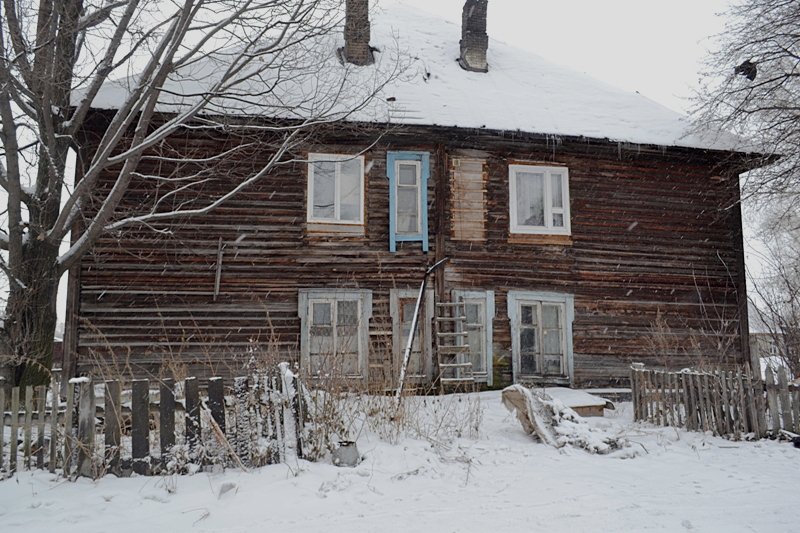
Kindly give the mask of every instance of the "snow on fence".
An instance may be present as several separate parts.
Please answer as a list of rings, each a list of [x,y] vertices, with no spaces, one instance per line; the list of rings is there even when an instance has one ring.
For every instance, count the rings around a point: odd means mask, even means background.
[[[717,435],[739,439],[748,434],[753,434],[760,438],[779,435],[781,431],[800,432],[800,386],[790,383],[783,368],[776,373],[769,368],[763,381],[746,367],[732,371],[718,369],[710,371],[688,370],[673,372],[646,369],[640,363],[631,367],[631,379],[634,419],[666,426],[684,427],[696,431],[710,431]]]
[[[95,478],[109,472],[118,475],[190,472],[206,466],[233,464],[242,468],[285,461],[288,453],[303,457],[299,428],[303,427],[295,377],[289,371],[275,369],[269,373],[234,379],[232,388],[228,388],[222,378],[209,378],[202,396],[199,379],[191,377],[178,383],[170,379],[155,381],[135,380],[125,389],[118,380],[94,384],[89,377],[69,379],[64,397],[59,396],[60,385],[56,372],[49,387],[8,387],[0,384],[0,480],[20,470],[35,468],[62,472],[65,477],[85,476]]]

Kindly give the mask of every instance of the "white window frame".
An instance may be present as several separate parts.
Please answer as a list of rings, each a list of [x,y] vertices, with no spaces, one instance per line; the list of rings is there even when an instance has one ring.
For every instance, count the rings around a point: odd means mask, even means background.
[[[569,189],[569,172],[566,166],[548,166],[515,164],[509,166],[509,199],[510,233],[570,235],[571,231]],[[543,197],[545,226],[520,225],[517,221],[517,172],[541,173],[545,176]],[[552,185],[552,176],[557,173],[561,174],[562,186],[562,208],[553,208]],[[553,214],[563,214],[564,227],[557,227],[553,225]]]
[[[414,166],[416,173],[416,185],[413,187],[416,192],[415,196],[416,200],[416,213],[417,227],[412,231],[404,231],[396,230],[397,236],[414,236],[422,234],[422,165],[421,161],[410,160],[406,159],[397,159],[395,162],[395,189],[394,193],[396,198],[394,215],[396,223],[399,221],[400,196],[399,192],[401,188],[409,189],[413,186],[405,185],[400,184],[400,165],[409,165]]]
[[[574,296],[570,294],[550,292],[530,291],[509,291],[507,298],[507,308],[512,340],[512,362],[513,378],[515,383],[528,381],[545,380],[550,383],[573,384],[574,375],[572,325],[574,318]],[[537,304],[541,307],[542,303],[555,303],[563,305],[562,323],[562,341],[564,348],[564,358],[562,365],[565,375],[559,376],[539,374],[522,374],[520,356],[521,306],[527,304]],[[542,335],[539,335],[540,343],[544,344]],[[537,322],[541,328],[541,319]]]
[[[463,299],[464,303],[477,303],[481,304],[483,308],[484,334],[482,340],[483,344],[482,349],[485,359],[486,372],[477,372],[473,371],[475,381],[487,383],[489,386],[493,385],[493,322],[495,314],[494,291],[489,290],[483,291],[453,289],[451,293],[453,301],[459,301]]]
[[[421,335],[420,342],[421,351],[423,356],[423,373],[406,376],[413,381],[428,383],[432,381],[432,336],[431,319],[434,313],[434,296],[432,290],[426,290],[420,317],[418,331]],[[390,289],[390,313],[392,321],[392,344],[394,359],[394,368],[398,373],[402,363],[407,341],[402,334],[402,311],[400,307],[400,300],[414,299],[415,303],[419,293],[419,289]]]
[[[355,225],[364,225],[365,185],[365,167],[364,156],[360,156],[341,154],[309,153],[308,158],[307,212],[307,219],[308,223]],[[314,184],[314,176],[315,162],[332,162],[337,163],[335,168],[334,201],[334,218],[315,217],[313,212]],[[355,160],[359,162],[360,172],[360,199],[358,220],[340,220],[340,212],[341,162]]]
[[[335,306],[338,301],[346,300],[350,301],[354,300],[358,301],[358,374],[343,376],[350,379],[367,381],[368,375],[369,321],[372,316],[372,295],[370,290],[324,289],[299,289],[298,294],[298,313],[301,323],[300,345],[301,349],[301,370],[305,376],[316,378],[311,372],[310,349],[310,330],[312,323],[312,303],[327,302]],[[334,330],[337,325],[333,324]]]

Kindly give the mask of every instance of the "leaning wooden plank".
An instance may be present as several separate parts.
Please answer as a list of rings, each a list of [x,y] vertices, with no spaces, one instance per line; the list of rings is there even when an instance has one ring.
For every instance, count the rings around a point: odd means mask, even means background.
[[[23,430],[24,439],[23,442],[23,454],[26,469],[30,470],[31,466],[32,445],[33,407],[33,394],[34,390],[32,386],[28,385],[25,389],[24,411],[25,411]]]
[[[238,377],[234,379],[234,394],[236,401],[236,430],[235,445],[236,453],[239,458],[244,464],[249,465],[251,461],[252,444],[250,437],[250,423],[248,407],[249,386],[247,377]]]
[[[760,372],[759,370],[755,377],[753,392],[755,397],[756,413],[759,430],[759,437],[763,438],[767,436],[768,429],[766,415],[767,412],[765,386],[764,382],[761,378]]]
[[[751,427],[748,418],[748,409],[747,404],[748,400],[746,384],[741,368],[737,368],[736,375],[737,387],[740,392],[738,399],[738,406],[742,432],[747,433],[751,431]]]
[[[687,381],[687,374],[682,371],[678,376],[681,384],[682,390],[683,414],[687,430],[695,430],[696,426],[694,420],[694,415],[692,408],[690,397],[689,385]]]
[[[220,377],[213,377],[208,380],[208,407],[214,420],[224,436],[226,430],[225,419],[224,392],[224,380]]]
[[[79,476],[95,478],[96,474],[93,467],[93,462],[95,447],[95,427],[96,413],[94,387],[90,377],[80,378],[78,421],[78,448],[77,471]]]
[[[786,369],[780,368],[778,371],[778,381],[781,418],[783,429],[791,431],[793,427],[791,410],[790,397]]]
[[[134,472],[141,475],[148,475],[149,469],[149,380],[135,380],[132,382],[131,411],[131,424],[132,436],[131,440],[132,460],[132,467]]]
[[[162,465],[166,466],[171,459],[172,450],[175,445],[175,406],[174,379],[165,379],[160,382],[159,405],[159,435]]]
[[[9,445],[9,472],[13,474],[17,471],[18,439],[20,388],[15,386],[11,391],[11,429]]]
[[[767,392],[767,401],[769,409],[770,419],[770,425],[773,435],[777,435],[781,427],[778,405],[777,386],[774,375],[773,370],[768,366],[766,370],[765,381]]]
[[[703,385],[702,377],[700,373],[695,373],[693,376],[696,388],[698,410],[701,423],[702,430],[706,431],[710,430],[709,421],[707,414],[707,405],[704,397],[705,391]]]
[[[120,474],[121,438],[122,421],[121,412],[121,387],[119,381],[106,381],[105,386],[104,411],[105,415],[104,440],[106,467],[109,472],[118,475]]]
[[[45,411],[47,390],[46,386],[40,386],[36,388],[36,394],[37,428],[36,451],[36,466],[40,469],[44,468],[45,450],[44,452],[45,442],[44,434],[45,432]]]
[[[792,394],[792,403],[793,423],[793,427],[792,431],[796,433],[800,433],[800,386],[796,386]]]
[[[683,417],[683,393],[681,381],[681,375],[677,373],[673,373],[672,376],[674,407],[675,411],[674,412],[677,427],[684,427],[685,421]]]
[[[633,407],[634,422],[640,420],[639,413],[638,388],[636,378],[637,376],[637,372],[635,368],[631,365],[630,372],[631,396]]]
[[[185,380],[184,392],[185,390],[185,440],[190,452],[194,451],[198,443],[200,436],[200,417],[198,380],[194,377],[190,377]]]

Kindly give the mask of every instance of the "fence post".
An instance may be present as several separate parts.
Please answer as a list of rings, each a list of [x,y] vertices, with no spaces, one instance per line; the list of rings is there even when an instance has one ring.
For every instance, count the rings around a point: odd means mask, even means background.
[[[75,444],[73,428],[74,412],[75,390],[77,386],[74,382],[74,378],[66,379],[66,405],[64,421],[64,446],[63,465],[62,472],[65,477],[69,477],[71,473],[72,463],[72,456]]]
[[[644,366],[640,363],[632,363],[630,367],[631,400],[632,398],[634,420],[636,421],[640,420],[640,403],[638,393],[637,372],[640,366]]]
[[[302,409],[302,404],[300,390],[300,385],[298,377],[295,375],[292,381],[294,392],[292,400],[292,409],[294,417],[295,425],[297,457],[300,459],[304,458],[302,446],[302,437],[304,425],[304,415]]]
[[[790,401],[790,396],[788,386],[787,372],[785,368],[779,368],[778,373],[779,395],[781,416],[782,414],[783,430],[791,431],[793,425]]]
[[[149,380],[133,380],[132,385],[131,408],[131,427],[132,437],[131,441],[132,455],[132,468],[135,473],[142,475],[149,475]]]

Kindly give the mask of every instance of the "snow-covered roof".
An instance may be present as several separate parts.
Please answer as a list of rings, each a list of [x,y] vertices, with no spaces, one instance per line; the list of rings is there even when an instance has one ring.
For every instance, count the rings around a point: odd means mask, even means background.
[[[213,112],[265,115],[265,105],[272,117],[301,118],[328,105],[333,94],[319,88],[335,87],[337,95],[345,94],[354,102],[376,86],[374,78],[385,76],[399,61],[408,67],[404,73],[379,90],[379,96],[368,106],[346,115],[346,120],[517,131],[557,136],[572,136],[648,145],[688,147],[714,150],[753,151],[739,138],[728,133],[691,131],[688,118],[637,93],[621,90],[584,74],[553,64],[539,56],[490,38],[488,52],[489,73],[467,72],[458,66],[460,30],[458,25],[401,4],[389,3],[373,10],[371,44],[378,49],[376,64],[364,67],[340,64],[335,50],[343,44],[341,34],[327,37],[327,41],[315,48],[305,46],[296,57],[296,70],[309,69],[314,73],[294,77],[275,94],[259,94],[258,101],[235,99],[214,103],[208,109]],[[186,103],[186,95],[196,95],[211,86],[227,60],[225,54],[220,53],[192,65],[167,82],[168,93],[159,109],[169,110],[179,103]],[[106,84],[94,101],[94,108],[115,109],[126,95],[129,79]],[[263,73],[238,87],[242,94],[253,93],[246,84],[267,83]],[[303,103],[300,107],[288,105],[293,100]],[[336,103],[343,111],[348,101]],[[310,103],[322,94],[322,103]],[[349,78],[342,83],[345,72]]]

